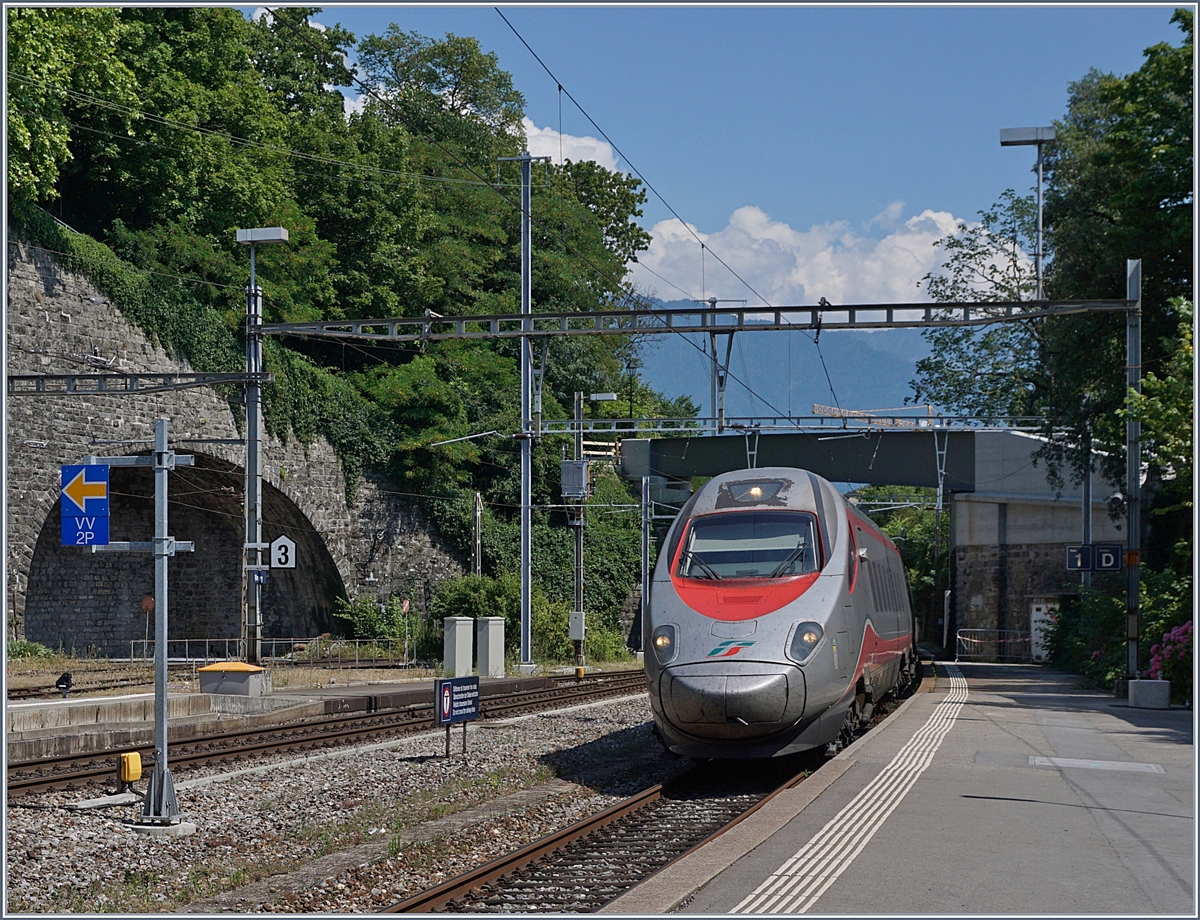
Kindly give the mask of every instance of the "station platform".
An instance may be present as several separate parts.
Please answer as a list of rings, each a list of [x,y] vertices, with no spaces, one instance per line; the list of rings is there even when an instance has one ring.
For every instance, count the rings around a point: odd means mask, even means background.
[[[386,681],[354,682],[342,672],[332,685],[310,688],[275,690],[269,696],[255,697],[234,694],[169,692],[167,698],[168,740],[176,743],[226,731],[266,728],[340,714],[364,714],[429,704],[433,701],[434,677],[408,678]],[[154,693],[141,693],[115,696],[76,696],[66,699],[8,702],[5,707],[5,742],[9,762],[76,754],[118,752],[154,742]],[[481,694],[490,695],[553,687],[553,680],[543,677],[513,677],[509,678],[481,678]]]
[[[1106,694],[1076,688],[1076,678],[1036,666],[938,663],[933,683],[928,679],[889,719],[740,824],[601,909],[602,913],[639,914],[797,913],[874,916],[916,914],[1196,915],[1194,711],[1136,709]]]

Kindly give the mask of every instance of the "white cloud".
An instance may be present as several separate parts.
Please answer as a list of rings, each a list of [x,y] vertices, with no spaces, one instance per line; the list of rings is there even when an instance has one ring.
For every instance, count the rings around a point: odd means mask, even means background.
[[[617,161],[610,144],[595,137],[561,134],[551,127],[539,128],[527,117],[523,117],[529,153],[535,156],[550,156],[555,163],[562,162],[559,157],[577,162],[586,160],[590,160],[609,170],[616,170]]]
[[[670,301],[684,296],[644,269],[649,269],[698,298],[745,299],[750,307],[762,302],[715,259],[717,255],[772,305],[814,305],[823,296],[832,304],[925,302],[929,298],[917,286],[920,279],[939,264],[940,253],[933,243],[957,229],[960,221],[948,212],[928,210],[901,222],[901,207],[898,203],[890,206],[870,223],[895,225],[881,240],[853,232],[847,220],[815,226],[803,231],[772,219],[758,207],[744,206],[733,212],[726,227],[709,235],[692,228],[709,249],[703,261],[704,287],[701,291],[701,248],[695,237],[676,220],[659,222],[652,228],[653,243],[630,269],[639,287]]]
[[[361,114],[364,110],[369,97],[365,93],[353,98],[348,97],[345,90],[339,90],[343,95],[344,103],[343,101],[344,114],[347,120],[355,113]]]

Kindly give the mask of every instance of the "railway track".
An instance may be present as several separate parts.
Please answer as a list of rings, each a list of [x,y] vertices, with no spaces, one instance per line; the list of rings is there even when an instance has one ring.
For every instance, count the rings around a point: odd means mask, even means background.
[[[591,913],[747,817],[779,793],[797,785],[826,759],[821,752],[812,751],[783,758],[754,762],[750,772],[743,761],[717,761],[704,765],[666,786],[658,785],[558,832],[382,910],[391,913],[451,912],[456,913]],[[900,701],[888,699],[877,707],[869,727],[884,721]],[[920,677],[904,696],[914,693],[921,683]]]
[[[437,727],[431,692],[430,701],[376,713],[331,716],[273,727],[222,733],[183,743],[172,743],[168,749],[172,774],[207,765],[295,751],[334,747],[427,730]],[[141,753],[144,770],[153,765],[153,744],[124,749],[8,763],[7,788],[10,798],[53,789],[78,788],[114,782],[118,755],[126,750]],[[481,718],[501,718],[549,708],[557,708],[590,700],[638,692],[645,689],[644,671],[608,672],[578,681],[574,677],[555,679],[556,686],[486,696],[481,699]]]
[[[699,846],[732,827],[778,793],[799,783],[820,763],[821,757],[810,753],[756,766],[753,776],[746,776],[745,765],[726,763],[705,764],[667,785],[657,785],[552,835],[382,910],[391,913],[451,912],[456,913],[540,912],[547,913],[590,913]]]
[[[77,698],[88,693],[96,693],[135,688],[152,688],[154,683],[154,674],[151,666],[145,676],[106,677],[103,671],[77,674],[69,694]],[[7,687],[6,697],[9,702],[32,700],[61,698],[61,691],[51,684],[45,686],[27,687]],[[167,673],[191,674],[191,665],[179,664],[170,664]]]

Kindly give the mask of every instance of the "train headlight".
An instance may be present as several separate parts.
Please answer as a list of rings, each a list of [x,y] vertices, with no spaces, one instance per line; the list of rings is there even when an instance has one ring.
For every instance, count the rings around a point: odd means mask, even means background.
[[[803,622],[798,625],[794,631],[789,651],[789,656],[798,663],[803,664],[823,638],[823,628],[815,622]]]
[[[668,624],[657,627],[652,634],[651,642],[656,657],[661,665],[665,665],[675,657],[676,651],[676,631],[674,626]]]

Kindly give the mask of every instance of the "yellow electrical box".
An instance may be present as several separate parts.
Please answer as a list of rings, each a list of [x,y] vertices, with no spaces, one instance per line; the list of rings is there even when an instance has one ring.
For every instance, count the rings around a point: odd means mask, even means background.
[[[141,754],[137,752],[120,753],[119,770],[119,778],[122,783],[131,783],[140,779],[142,774]]]

